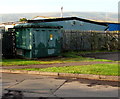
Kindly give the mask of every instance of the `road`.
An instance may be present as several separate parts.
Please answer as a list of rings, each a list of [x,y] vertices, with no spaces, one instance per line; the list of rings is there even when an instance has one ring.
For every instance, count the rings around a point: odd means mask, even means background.
[[[90,57],[98,59],[104,59],[116,61],[120,61],[120,52],[102,52],[104,53],[100,52],[101,53],[94,53],[82,55],[85,57]]]
[[[3,73],[2,76],[3,95],[5,97],[32,97],[31,99],[33,99],[33,97],[36,97],[35,99],[40,99],[38,97],[118,97],[118,84],[117,82],[99,81],[94,80],[80,79],[61,78],[60,78],[53,76],[42,76],[38,75],[20,74],[13,74]],[[12,91],[8,93],[8,90],[10,90]],[[8,98],[3,98],[6,99],[10,99]]]

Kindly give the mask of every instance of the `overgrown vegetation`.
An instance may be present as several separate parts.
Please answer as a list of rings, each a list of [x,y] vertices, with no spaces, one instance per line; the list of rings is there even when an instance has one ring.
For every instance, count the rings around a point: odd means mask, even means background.
[[[19,21],[22,22],[27,21],[27,19],[25,18],[20,18]]]

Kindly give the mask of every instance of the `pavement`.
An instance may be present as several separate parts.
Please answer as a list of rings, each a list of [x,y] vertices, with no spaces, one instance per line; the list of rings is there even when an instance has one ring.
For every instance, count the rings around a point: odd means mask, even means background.
[[[39,97],[46,97],[57,98],[62,97],[64,97],[59,99],[63,99],[69,97],[77,97],[118,97],[118,82],[106,81],[89,80],[85,79],[66,78],[62,78],[53,76],[45,76],[37,75],[25,74],[21,74],[3,73],[1,82],[3,87],[3,92],[2,94],[3,98],[1,99],[27,99],[25,98],[32,99],[43,99]],[[11,98],[11,97],[15,97],[16,98]],[[42,98],[45,99],[47,98]],[[112,99],[114,98],[110,98]]]
[[[99,96],[99,99],[104,99],[105,97],[109,99],[118,99],[118,89],[119,85],[118,82],[114,81],[108,81],[91,79],[77,78],[67,78],[66,76],[62,77],[56,76],[46,76],[34,74],[34,72],[31,72],[27,74],[21,73],[23,74],[19,74],[15,73],[16,74],[10,73],[2,73],[2,77],[0,74],[0,86],[2,90],[0,90],[0,97],[2,97],[2,99],[42,99],[48,99],[48,97],[52,99],[54,98],[65,99],[74,99],[75,97],[79,99],[79,98],[83,99],[83,97],[92,97],[91,99],[97,99]],[[87,56],[84,57],[93,57],[97,58],[113,60],[117,61],[119,60],[118,55],[119,57],[118,53],[108,53],[104,54],[95,54],[91,56],[90,54]],[[66,64],[60,64],[59,65],[63,66]],[[7,69],[9,68],[5,68],[3,69]],[[76,63],[79,64],[81,63]],[[86,62],[85,64],[87,64]],[[73,76],[72,74],[71,76]],[[50,68],[50,65],[49,66]]]

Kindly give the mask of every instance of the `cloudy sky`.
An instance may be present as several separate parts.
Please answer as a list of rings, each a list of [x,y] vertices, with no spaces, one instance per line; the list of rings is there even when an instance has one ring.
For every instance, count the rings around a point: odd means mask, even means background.
[[[47,12],[60,12],[62,5],[63,7],[63,11],[66,12],[71,12],[69,11],[76,12],[115,12],[115,14],[118,10],[118,3],[120,0],[1,0],[0,3],[1,4],[0,7],[0,14],[5,13],[33,13],[40,12],[38,13]]]

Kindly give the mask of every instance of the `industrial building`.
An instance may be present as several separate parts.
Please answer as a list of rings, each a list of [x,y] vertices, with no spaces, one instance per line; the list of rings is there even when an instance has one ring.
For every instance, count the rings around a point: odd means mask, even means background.
[[[65,30],[74,30],[89,31],[105,31],[108,26],[107,24],[100,22],[98,22],[86,19],[75,17],[63,17],[65,18],[60,18],[46,19],[42,19],[32,20],[28,20],[28,23],[37,23],[44,22],[48,23],[46,22],[52,23],[56,23],[64,27],[62,28]]]
[[[16,55],[16,54],[27,58],[35,58],[51,56],[56,56],[60,55],[62,42],[61,43],[62,32],[61,30],[67,31],[65,30],[86,31],[119,31],[120,29],[120,24],[112,23],[99,22],[81,18],[75,17],[65,17],[63,18],[57,18],[45,19],[29,20],[28,19],[26,23],[19,24],[17,23],[16,25],[12,23],[9,26],[5,24],[4,27],[7,27],[3,29],[7,30],[2,34],[4,34],[2,40],[3,46],[2,48],[3,52],[3,56],[7,56]],[[15,31],[8,31],[10,27],[11,28]],[[2,24],[1,26],[3,26]]]

